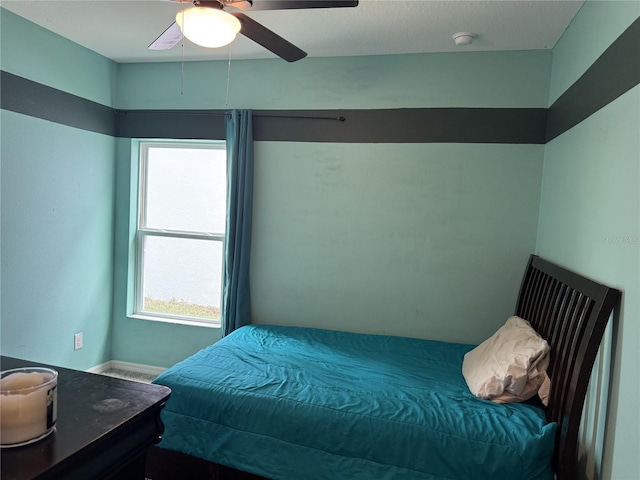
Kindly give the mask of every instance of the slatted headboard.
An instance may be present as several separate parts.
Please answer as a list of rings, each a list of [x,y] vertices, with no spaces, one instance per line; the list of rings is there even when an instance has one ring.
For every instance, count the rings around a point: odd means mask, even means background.
[[[547,419],[558,424],[553,465],[557,480],[572,480],[578,477],[577,462],[578,434],[588,383],[605,328],[614,308],[620,303],[621,291],[597,283],[540,258],[532,254],[522,283],[516,309],[516,315],[528,320],[532,325],[551,345],[551,356],[549,368],[552,385],[550,401],[547,410]]]

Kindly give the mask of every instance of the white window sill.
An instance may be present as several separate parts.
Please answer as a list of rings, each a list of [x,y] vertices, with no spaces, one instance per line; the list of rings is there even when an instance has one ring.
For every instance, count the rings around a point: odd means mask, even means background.
[[[137,314],[127,315],[127,318],[150,321],[183,325],[210,328],[221,328],[221,325],[219,321],[215,322],[206,322],[194,320],[188,320],[175,318],[154,316]]]

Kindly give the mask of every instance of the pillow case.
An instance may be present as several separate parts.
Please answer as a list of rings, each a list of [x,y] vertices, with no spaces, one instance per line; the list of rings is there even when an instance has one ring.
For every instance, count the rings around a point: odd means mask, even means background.
[[[513,315],[496,333],[465,355],[462,367],[462,373],[471,392],[478,398],[487,399],[500,403],[520,402],[539,394],[543,404],[547,406],[550,389],[550,381],[546,372],[549,362],[549,345],[531,326],[528,321]]]

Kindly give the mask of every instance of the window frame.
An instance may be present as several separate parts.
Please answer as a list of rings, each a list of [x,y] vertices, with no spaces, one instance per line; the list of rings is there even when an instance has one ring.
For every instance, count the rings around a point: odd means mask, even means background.
[[[131,153],[136,152],[136,173],[132,168],[132,188],[135,184],[136,194],[130,198],[136,200],[135,208],[132,204],[132,220],[130,224],[133,228],[133,260],[130,264],[133,271],[133,278],[130,277],[130,289],[129,312],[128,317],[132,318],[180,324],[217,328],[221,328],[222,318],[223,281],[225,268],[225,260],[224,256],[226,223],[224,232],[203,232],[152,228],[146,227],[146,207],[145,202],[147,190],[147,176],[149,153],[150,148],[201,149],[226,151],[226,141],[174,140],[165,140],[161,141],[141,140],[136,142],[137,148],[133,148]],[[221,301],[220,310],[220,318],[216,319],[158,312],[145,311],[143,307],[144,261],[144,246],[146,237],[158,237],[200,240],[220,242],[222,247],[220,297]]]

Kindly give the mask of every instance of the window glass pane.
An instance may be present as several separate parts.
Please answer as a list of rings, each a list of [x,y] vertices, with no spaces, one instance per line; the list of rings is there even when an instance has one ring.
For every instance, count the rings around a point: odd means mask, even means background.
[[[143,248],[143,283],[142,290],[143,311],[183,315],[216,319],[220,319],[222,266],[222,253],[223,243],[219,241],[205,240],[183,239],[167,237],[145,236]]]
[[[146,215],[143,215],[143,227],[159,229],[217,233],[224,233],[226,213],[226,150],[222,148],[174,148],[149,146],[147,154],[145,199]]]

